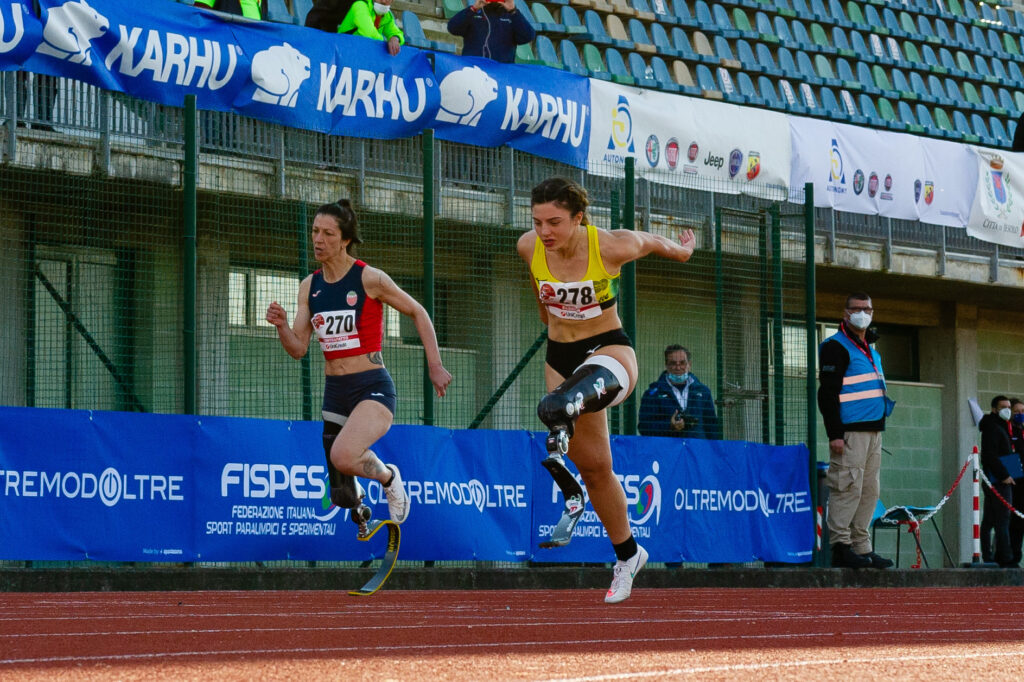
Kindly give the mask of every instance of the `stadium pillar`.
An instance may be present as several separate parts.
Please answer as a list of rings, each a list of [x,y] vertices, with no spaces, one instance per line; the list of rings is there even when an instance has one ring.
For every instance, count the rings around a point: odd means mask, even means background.
[[[434,279],[434,134],[432,129],[425,129],[422,134],[423,230],[423,304],[430,318],[434,319],[435,298]],[[434,393],[426,358],[423,362],[423,424],[434,425]]]
[[[185,99],[183,206],[184,217],[183,270],[184,311],[183,328],[184,382],[184,413],[196,415],[197,407],[196,311],[197,279],[197,187],[198,153],[196,97],[188,94]]]
[[[637,334],[636,277],[636,262],[629,262],[621,268],[622,291],[623,295],[621,310],[623,317],[624,330],[633,342],[635,348],[639,345]],[[628,157],[625,161],[625,183],[623,201],[623,215],[622,228],[631,230],[635,229],[635,157]],[[623,402],[623,432],[627,435],[637,435],[637,391],[635,391]]]

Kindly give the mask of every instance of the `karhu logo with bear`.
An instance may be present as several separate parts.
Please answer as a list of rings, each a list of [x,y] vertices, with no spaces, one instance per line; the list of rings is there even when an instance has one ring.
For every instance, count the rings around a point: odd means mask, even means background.
[[[252,79],[257,88],[253,95],[255,101],[295,108],[299,90],[303,82],[310,78],[310,59],[286,42],[282,45],[275,45],[259,52],[253,57],[251,71]]]
[[[104,35],[109,28],[109,21],[94,9],[84,0],[69,2],[59,7],[48,10],[43,31],[43,42],[37,47],[37,52],[73,63],[88,66],[92,64],[91,49],[91,41]]]
[[[435,117],[440,121],[476,127],[487,105],[497,99],[497,82],[478,66],[471,66],[455,71],[444,77],[439,86],[441,98],[440,109]]]

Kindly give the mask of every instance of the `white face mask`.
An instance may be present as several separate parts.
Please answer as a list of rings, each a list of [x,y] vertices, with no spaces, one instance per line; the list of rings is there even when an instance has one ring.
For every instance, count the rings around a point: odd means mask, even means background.
[[[850,314],[850,323],[857,329],[864,330],[869,326],[872,320],[872,315],[869,313],[861,311]]]
[[[1012,415],[1011,408],[1003,408],[998,411],[999,417],[1005,421],[1009,421]]]
[[[378,2],[374,2],[373,5],[374,10],[377,15],[381,16],[385,14],[389,11],[389,6]]]

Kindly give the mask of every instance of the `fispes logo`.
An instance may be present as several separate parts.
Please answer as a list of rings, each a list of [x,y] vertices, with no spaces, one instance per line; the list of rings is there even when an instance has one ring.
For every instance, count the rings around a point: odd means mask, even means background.
[[[641,479],[635,475],[629,475],[623,476],[623,486],[627,496],[630,523],[639,526],[644,526],[653,518],[654,525],[660,524],[660,511],[662,503],[662,494],[660,482],[657,476],[661,466],[655,460],[652,464],[652,472]]]
[[[497,82],[478,66],[471,66],[449,73],[441,82],[439,86],[441,99],[437,120],[476,127],[487,105],[497,99]]]
[[[67,2],[60,7],[47,10],[43,32],[43,41],[36,50],[40,53],[73,63],[88,66],[92,63],[90,44],[92,40],[101,37],[109,28],[109,20],[87,4],[86,0],[80,0],[76,2]]]
[[[253,95],[253,100],[292,108],[296,106],[298,92],[303,82],[310,78],[310,60],[287,42],[270,47],[257,53],[252,60],[251,77],[257,88]]]
[[[845,192],[845,187],[839,187],[846,184],[843,156],[837,140],[834,137],[831,141],[830,155],[829,186],[830,191],[841,193]]]
[[[612,115],[611,130],[607,150],[624,150],[629,153],[635,153],[635,148],[633,140],[633,123],[628,99],[623,95],[619,95],[617,103]]]

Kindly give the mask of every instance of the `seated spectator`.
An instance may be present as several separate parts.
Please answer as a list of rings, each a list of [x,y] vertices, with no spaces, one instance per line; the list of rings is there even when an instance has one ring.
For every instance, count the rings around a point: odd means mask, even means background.
[[[259,20],[264,20],[264,8],[262,0],[195,0],[194,5],[201,8],[207,8],[231,14],[239,15],[248,18]]]
[[[451,34],[463,37],[464,41],[462,55],[489,58],[502,63],[514,63],[516,46],[531,42],[535,36],[535,31],[523,15],[515,8],[515,0],[474,0],[473,4],[453,16],[448,22],[448,30]]]
[[[340,15],[347,3],[343,0],[318,0],[307,16],[305,25],[330,31],[332,25],[335,32],[360,36],[385,41],[390,55],[397,55],[404,42],[404,34],[398,26],[391,12],[392,0],[354,0],[343,16]]]
[[[722,433],[710,390],[690,372],[691,362],[690,352],[681,345],[670,345],[665,350],[665,370],[641,397],[638,429],[642,435],[713,439],[721,439]]]

